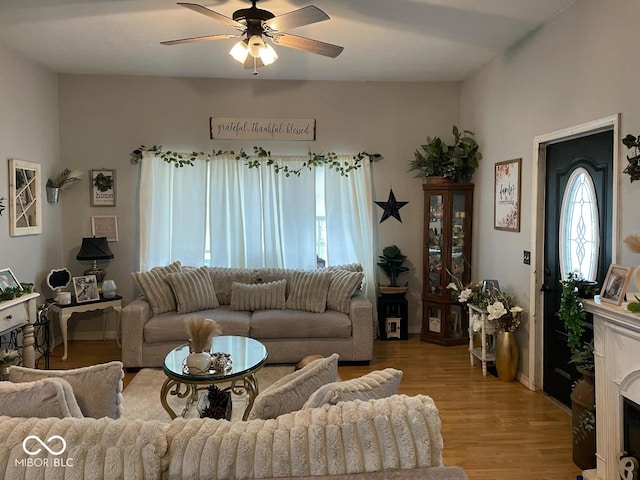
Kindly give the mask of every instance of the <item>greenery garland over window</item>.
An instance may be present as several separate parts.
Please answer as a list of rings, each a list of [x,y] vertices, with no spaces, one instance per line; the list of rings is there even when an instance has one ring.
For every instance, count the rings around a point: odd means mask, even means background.
[[[144,152],[149,152],[178,168],[186,166],[192,166],[196,160],[210,161],[217,155],[235,155],[236,161],[243,161],[248,168],[257,168],[262,164],[261,160],[266,160],[266,165],[274,168],[276,173],[283,172],[287,178],[292,175],[299,176],[304,168],[310,169],[321,165],[334,169],[342,175],[347,176],[350,171],[358,169],[364,159],[374,160],[382,158],[380,154],[370,154],[366,152],[360,152],[352,156],[353,162],[339,161],[337,153],[329,152],[325,154],[318,154],[308,150],[308,161],[304,162],[302,167],[294,169],[273,159],[270,151],[258,146],[253,146],[254,154],[252,157],[241,148],[237,154],[233,151],[215,150],[209,154],[202,152],[191,152],[190,154],[163,150],[162,146],[155,145],[149,147],[143,146],[131,152],[131,162],[136,165],[142,160]]]

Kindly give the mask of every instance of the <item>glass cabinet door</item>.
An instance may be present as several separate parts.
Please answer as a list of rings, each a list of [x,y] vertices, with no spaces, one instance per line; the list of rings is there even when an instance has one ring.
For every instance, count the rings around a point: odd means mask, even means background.
[[[427,288],[429,293],[438,294],[442,291],[443,285],[442,265],[443,259],[443,195],[429,195],[429,219],[428,242],[428,284]]]
[[[466,213],[465,209],[466,203],[466,194],[462,191],[455,191],[452,195],[452,207],[451,258],[451,274],[465,284],[465,271],[466,267],[465,262],[465,223]]]

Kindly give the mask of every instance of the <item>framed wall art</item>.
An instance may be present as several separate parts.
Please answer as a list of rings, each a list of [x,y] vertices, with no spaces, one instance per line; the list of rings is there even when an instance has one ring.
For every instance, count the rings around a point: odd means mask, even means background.
[[[117,216],[113,215],[106,215],[104,216],[91,216],[91,226],[92,236],[97,237],[106,237],[108,241],[118,242]]]
[[[83,303],[100,300],[100,296],[95,275],[89,275],[87,276],[73,277],[73,284],[77,303]]]
[[[494,229],[507,231],[520,232],[520,209],[521,187],[521,168],[522,158],[521,158],[496,163],[494,174]]]
[[[9,200],[10,220],[10,236],[16,236],[42,234],[42,213],[41,164],[13,159],[9,159],[9,182],[10,196]]]
[[[633,268],[614,264],[611,264],[609,268],[601,290],[600,297],[602,302],[620,305],[625,297],[626,290],[630,281]]]
[[[110,207],[112,206],[116,206],[116,171],[112,169],[100,169],[96,170],[90,170],[90,176],[91,182],[90,186],[91,198],[91,206],[97,207],[102,206]]]

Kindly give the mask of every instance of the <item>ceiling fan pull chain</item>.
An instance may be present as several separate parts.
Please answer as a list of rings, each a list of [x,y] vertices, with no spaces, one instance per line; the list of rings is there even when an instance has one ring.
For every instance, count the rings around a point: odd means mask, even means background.
[[[258,75],[257,66],[257,58],[255,57],[253,57],[253,62],[254,66],[253,75]]]

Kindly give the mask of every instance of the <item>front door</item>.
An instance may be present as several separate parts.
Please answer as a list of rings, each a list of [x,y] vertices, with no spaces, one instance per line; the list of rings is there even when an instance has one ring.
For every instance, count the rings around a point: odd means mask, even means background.
[[[570,362],[570,352],[566,344],[567,337],[565,328],[557,313],[559,309],[561,290],[560,280],[570,271],[580,271],[585,279],[598,281],[601,286],[611,260],[612,250],[613,130],[599,133],[550,145],[547,148],[546,163],[544,272],[543,299],[544,318],[543,327],[544,354],[543,361],[543,387],[545,392],[569,407],[572,384],[579,378],[575,368]],[[592,322],[587,319],[587,342],[593,337]]]

